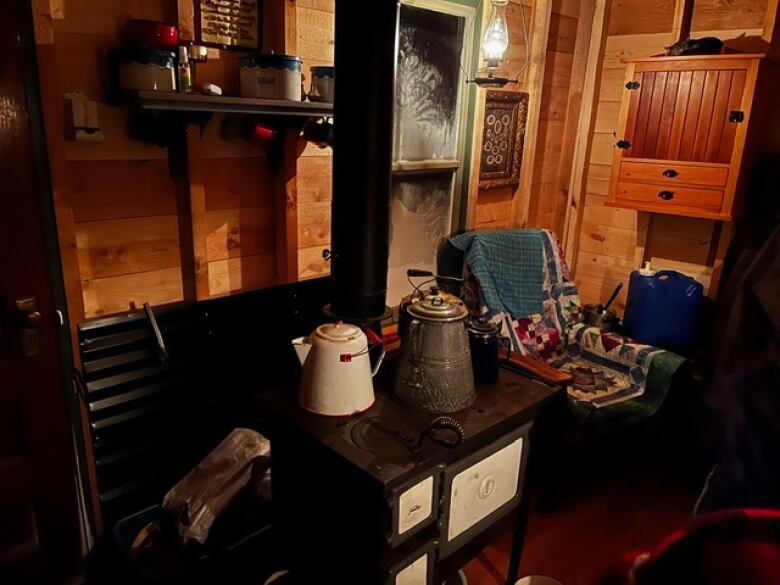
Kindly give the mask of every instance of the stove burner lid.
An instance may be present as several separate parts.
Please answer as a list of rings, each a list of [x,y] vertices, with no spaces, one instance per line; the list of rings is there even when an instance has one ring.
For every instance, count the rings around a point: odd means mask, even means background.
[[[409,458],[418,440],[418,436],[414,431],[404,424],[404,421],[397,418],[383,416],[385,417],[372,417],[364,419],[355,424],[351,431],[352,440],[357,446],[372,454],[382,458],[398,462]]]

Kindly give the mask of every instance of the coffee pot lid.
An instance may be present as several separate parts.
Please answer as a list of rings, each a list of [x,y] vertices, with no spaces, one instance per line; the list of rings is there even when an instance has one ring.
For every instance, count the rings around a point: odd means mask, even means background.
[[[316,336],[329,341],[348,341],[361,337],[362,331],[359,327],[351,324],[339,321],[335,323],[328,323],[318,326],[315,331]]]
[[[419,301],[410,305],[407,310],[412,317],[424,320],[431,321],[449,322],[464,319],[468,313],[462,301],[453,302],[438,294],[432,294]]]

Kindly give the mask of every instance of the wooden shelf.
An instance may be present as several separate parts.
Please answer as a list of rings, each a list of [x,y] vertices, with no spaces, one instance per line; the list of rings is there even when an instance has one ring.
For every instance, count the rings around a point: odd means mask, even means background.
[[[211,96],[195,94],[184,94],[169,92],[139,91],[138,96],[139,104],[142,109],[160,111],[201,112],[216,112],[242,114],[257,114],[281,116],[310,117],[333,116],[333,103],[300,102],[285,100],[271,100],[239,97],[217,96]]]

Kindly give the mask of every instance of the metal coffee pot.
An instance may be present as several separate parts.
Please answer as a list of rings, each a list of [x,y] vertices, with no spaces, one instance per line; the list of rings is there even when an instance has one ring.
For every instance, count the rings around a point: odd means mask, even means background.
[[[434,293],[405,307],[410,320],[398,363],[395,384],[395,393],[399,399],[412,408],[433,413],[450,413],[465,409],[473,404],[476,399],[466,320],[468,312],[462,301]]]

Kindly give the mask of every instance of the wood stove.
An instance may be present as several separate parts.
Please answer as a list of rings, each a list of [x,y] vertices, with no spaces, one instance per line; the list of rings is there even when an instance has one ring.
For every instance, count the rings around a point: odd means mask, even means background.
[[[282,549],[289,552],[289,564],[297,583],[321,582],[347,584],[425,585],[442,582],[496,536],[497,523],[518,507],[524,494],[523,481],[527,468],[531,427],[538,410],[555,396],[557,390],[502,368],[497,384],[477,387],[478,399],[474,406],[451,417],[463,428],[462,442],[454,428],[429,429],[438,416],[408,410],[383,390],[391,388],[392,361],[377,384],[377,402],[368,412],[349,418],[330,418],[309,413],[298,407],[292,387],[266,393],[257,398],[270,426],[272,445],[274,523],[282,539]]]
[[[521,503],[533,421],[540,407],[556,394],[556,390],[504,368],[496,384],[477,388],[477,403],[445,420],[405,408],[390,395],[395,367],[386,363],[375,383],[377,402],[366,412],[347,418],[331,418],[307,412],[297,404],[295,379],[257,397],[259,409],[267,417],[272,443],[274,523],[296,583],[337,583],[341,585],[426,585],[442,582],[491,539],[498,523]],[[331,276],[332,296],[327,315],[374,329],[386,314],[391,170],[399,5],[397,0],[336,0],[335,64],[338,72],[334,103],[336,126],[334,132]],[[516,532],[515,554],[509,568],[516,573],[523,530]]]

